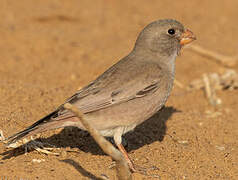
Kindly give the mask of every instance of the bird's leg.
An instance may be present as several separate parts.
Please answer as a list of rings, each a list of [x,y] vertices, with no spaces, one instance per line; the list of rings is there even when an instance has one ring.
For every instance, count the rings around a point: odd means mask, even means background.
[[[113,139],[114,137],[114,141],[116,145],[124,157],[127,162],[129,167],[132,172],[135,172],[136,170],[132,162],[129,157],[127,152],[122,144],[122,135],[124,131],[124,127],[117,127],[119,128],[115,129],[115,133]]]
[[[133,163],[129,157],[127,152],[121,143],[120,144],[116,144],[118,148],[126,160],[132,172],[135,172],[136,170]]]
[[[136,166],[136,168],[133,163],[129,157],[128,154],[122,144],[117,144],[117,146],[121,153],[122,153],[128,164],[130,169],[131,169],[132,172],[136,172],[149,177],[158,178],[160,179],[160,176],[155,174],[150,174],[146,171],[151,170],[155,170],[158,168],[156,167],[146,168]]]
[[[122,144],[122,135],[124,131],[123,127],[118,127],[120,128],[116,129],[115,133],[113,139],[114,137],[114,141],[116,145],[124,157],[127,162],[129,167],[132,172],[137,172],[146,176],[157,178],[160,176],[156,175],[152,174],[152,175],[147,173],[147,172],[149,169],[136,166],[136,168],[133,163],[129,157],[127,152]],[[154,168],[149,168],[152,170],[156,169],[156,167],[152,167]]]

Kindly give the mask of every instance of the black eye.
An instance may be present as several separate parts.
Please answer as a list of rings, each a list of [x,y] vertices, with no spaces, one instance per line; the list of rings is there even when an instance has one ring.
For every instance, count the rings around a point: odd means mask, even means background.
[[[170,35],[174,35],[175,34],[175,30],[173,29],[169,29],[168,32]]]

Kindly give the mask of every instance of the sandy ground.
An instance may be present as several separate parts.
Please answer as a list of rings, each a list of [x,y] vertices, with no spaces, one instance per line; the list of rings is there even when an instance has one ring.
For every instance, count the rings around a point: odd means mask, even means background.
[[[143,27],[154,20],[165,18],[175,18],[182,22],[196,34],[198,40],[194,43],[223,54],[232,55],[237,53],[238,34],[237,17],[238,0],[227,1],[217,0],[202,1],[198,0],[170,1],[130,1],[76,0],[61,1],[55,0],[36,1],[28,0],[15,1],[11,0],[1,0],[0,13],[0,78],[0,127],[4,132],[5,136],[11,135],[27,127],[40,118],[53,110],[78,89],[88,83],[129,52],[132,48],[138,34]],[[163,179],[218,179],[233,180],[238,179],[238,123],[237,119],[238,105],[237,91],[217,91],[223,103],[218,107],[214,108],[207,101],[202,90],[188,92],[175,85],[165,109],[141,125],[132,133],[127,134],[125,138],[128,143],[127,149],[134,162],[139,166],[148,167],[155,166],[159,169],[149,172],[153,174],[158,174]],[[68,128],[42,133],[39,141],[51,143],[61,149],[56,152],[64,152],[57,156],[40,154],[36,151],[31,151],[24,155],[24,149],[8,150],[0,143],[0,179],[4,177],[10,179],[66,179],[70,180],[79,179],[100,179],[103,175],[111,179],[117,178],[114,169],[108,169],[113,160],[102,152],[98,146],[88,134],[75,128]],[[181,56],[177,60],[176,78],[186,86],[194,79],[201,77],[203,73],[217,72],[225,68],[184,48]],[[139,174],[133,174],[134,179],[151,179]],[[33,159],[43,160],[39,163],[33,161]],[[215,113],[214,117],[208,112]],[[233,69],[238,70],[238,65]]]

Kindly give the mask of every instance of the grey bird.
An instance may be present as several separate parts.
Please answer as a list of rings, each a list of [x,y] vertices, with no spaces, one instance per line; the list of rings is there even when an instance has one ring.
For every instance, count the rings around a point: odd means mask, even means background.
[[[173,84],[175,72],[175,60],[181,49],[184,45],[189,43],[196,39],[192,32],[184,27],[180,22],[170,19],[166,19],[153,22],[145,27],[139,35],[133,49],[129,54],[107,70],[88,85],[80,90],[66,101],[76,106],[85,116],[89,123],[104,136],[114,138],[115,143],[126,159],[131,170],[135,171],[133,164],[122,144],[122,135],[132,130],[138,125],[145,121],[162,108],[169,97]],[[85,129],[76,116],[71,112],[67,110],[61,105],[53,112],[36,122],[26,129],[7,138],[8,144],[15,142],[19,139],[49,130],[69,126],[75,126],[81,129]]]

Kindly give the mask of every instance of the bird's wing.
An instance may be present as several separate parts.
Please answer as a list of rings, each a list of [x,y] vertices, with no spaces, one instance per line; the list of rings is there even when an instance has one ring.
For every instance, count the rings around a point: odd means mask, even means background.
[[[132,91],[130,89],[132,85],[129,85],[125,87],[122,87],[111,92],[107,93],[104,94],[100,97],[95,98],[95,95],[89,95],[92,97],[88,98],[88,99],[86,103],[79,103],[78,106],[76,102],[76,105],[81,111],[85,113],[87,113],[99,110],[114,105],[126,102],[136,98],[140,98],[145,96],[156,91],[159,87],[159,83],[158,81],[154,81],[147,84],[141,84],[135,87],[135,84]]]
[[[156,91],[160,86],[160,78],[161,74],[160,71],[157,73],[153,73],[152,72],[153,76],[149,76],[148,74],[135,72],[135,74],[130,77],[121,77],[119,72],[114,74],[112,70],[111,72],[103,75],[104,77],[98,79],[93,82],[86,87],[81,90],[71,97],[66,101],[78,107],[80,111],[84,113],[88,113],[112,106],[132,100],[136,98],[140,98],[148,95]],[[69,117],[74,115],[72,113],[65,109],[61,106],[56,117],[54,118],[60,119]],[[149,71],[160,70],[154,66],[147,66],[143,67]],[[118,81],[118,77],[120,80],[122,81]],[[145,69],[142,71],[145,72]]]
[[[69,101],[66,102],[71,102],[71,103],[77,107],[78,107],[81,112],[85,113],[89,113],[95,111],[112,106],[118,104],[126,102],[132,100],[136,98],[141,98],[150,94],[156,91],[159,87],[159,81],[155,81],[147,84],[141,85],[141,84],[136,87],[134,86],[133,91],[129,89],[133,85],[129,85],[125,87],[122,87],[113,91],[99,94],[95,93],[90,93],[81,97],[83,99],[80,99],[80,93],[75,94],[75,96],[71,97]],[[67,110],[63,108],[58,112],[58,116],[53,118],[60,119],[66,118],[74,116],[72,113]]]

